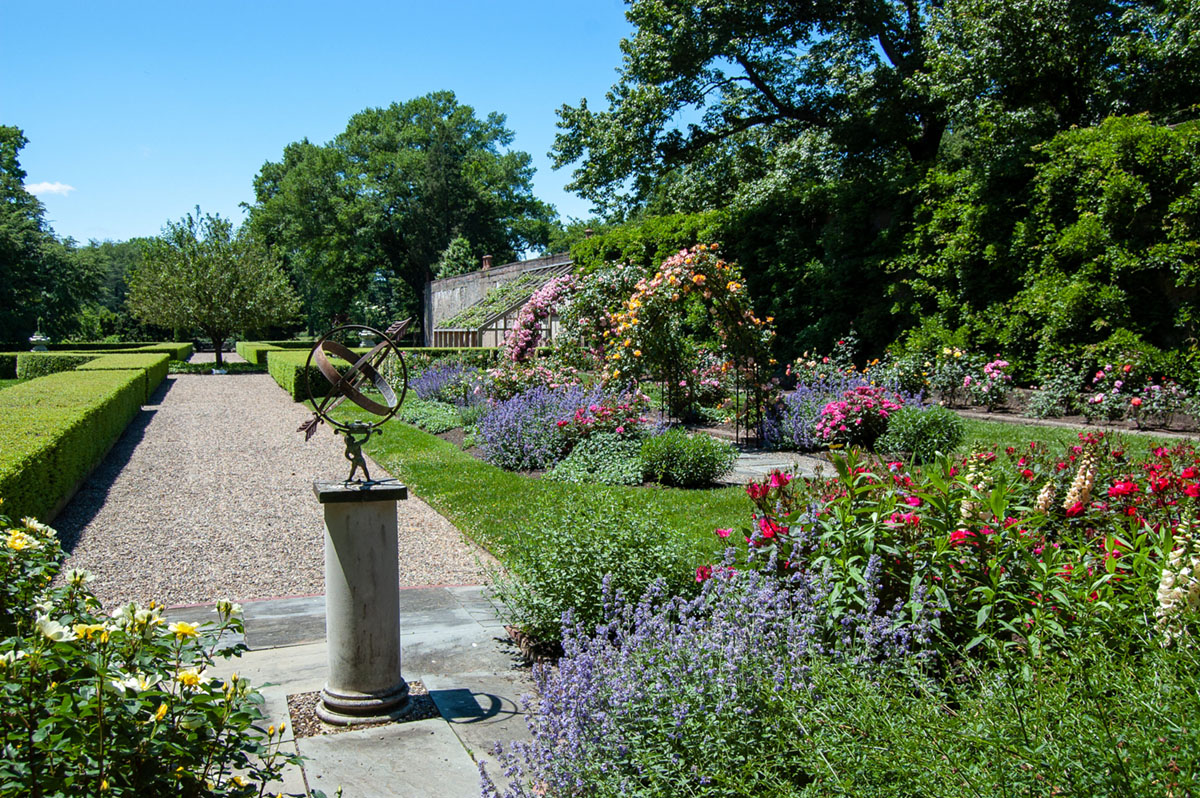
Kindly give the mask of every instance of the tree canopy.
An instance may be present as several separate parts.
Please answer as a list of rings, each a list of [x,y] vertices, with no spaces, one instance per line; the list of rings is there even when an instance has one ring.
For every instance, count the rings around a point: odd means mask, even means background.
[[[452,92],[442,91],[384,108],[367,109],[351,118],[345,130],[325,146],[303,141],[287,145],[281,161],[265,163],[255,180],[256,203],[250,209],[250,227],[283,259],[301,292],[309,327],[314,331],[327,326],[334,317],[349,315],[356,299],[372,285],[393,284],[396,290],[386,300],[392,313],[419,316],[426,282],[434,277],[434,266],[453,239],[463,238],[472,252],[493,254],[500,263],[547,241],[554,210],[533,197],[531,157],[526,153],[509,149],[513,139],[502,114],[492,113],[480,120],[472,107],[460,104]]]
[[[299,302],[281,267],[246,228],[236,232],[231,222],[217,215],[200,215],[198,207],[195,215],[189,214],[178,222],[168,222],[161,236],[146,242],[142,259],[129,277],[128,304],[134,314],[146,322],[160,327],[201,330],[213,341],[218,366],[222,363],[222,345],[235,332],[252,332],[293,321],[299,312]]]
[[[74,332],[78,308],[99,289],[102,274],[93,261],[78,256],[70,242],[60,242],[44,219],[44,209],[40,202],[24,188],[25,173],[19,163],[19,153],[27,141],[22,131],[15,127],[0,125],[0,342],[23,343],[35,330],[40,319],[43,331],[56,337]]]
[[[563,105],[553,155],[556,165],[574,167],[572,187],[614,222],[630,221],[641,232],[657,217],[715,211],[724,249],[742,265],[760,313],[776,316],[781,341],[795,348],[826,347],[853,325],[875,353],[905,330],[932,317],[952,331],[965,324],[988,345],[998,343],[1034,265],[1021,246],[1032,246],[1052,261],[1059,250],[1028,231],[1052,219],[1039,193],[1051,162],[1064,171],[1089,168],[1088,147],[1047,144],[1073,128],[1099,127],[1108,117],[1146,115],[1139,124],[1161,127],[1194,118],[1200,87],[1200,18],[1194,0],[868,0],[846,4],[816,0],[627,0],[634,33],[622,43],[623,65],[603,108]],[[1112,189],[1082,179],[1074,184],[1081,205],[1098,201]],[[1134,325],[1165,345],[1178,338],[1159,322]],[[1081,271],[1094,275],[1116,262],[1102,257]],[[1060,213],[1055,224],[1072,231],[1075,223]],[[1054,335],[1059,343],[1088,337]],[[577,244],[580,254],[602,245]],[[1166,186],[1156,174],[1146,184]]]

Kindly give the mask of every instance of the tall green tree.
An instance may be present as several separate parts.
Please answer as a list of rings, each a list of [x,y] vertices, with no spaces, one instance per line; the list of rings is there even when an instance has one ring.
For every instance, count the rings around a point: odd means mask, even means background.
[[[141,261],[129,276],[127,301],[133,314],[147,323],[166,328],[201,330],[213,343],[218,367],[223,363],[222,348],[233,333],[255,331],[292,322],[299,313],[299,302],[281,266],[247,229],[235,231],[231,222],[217,215],[201,215],[198,208],[178,222],[168,222],[161,236],[147,241]]]
[[[810,136],[809,144],[862,156],[903,155],[915,163],[929,163],[936,155],[947,122],[942,104],[929,90],[927,75],[928,28],[931,3],[918,0],[854,2],[770,0],[632,0],[627,15],[637,32],[621,43],[624,59],[617,84],[607,93],[608,109],[592,111],[585,98],[577,107],[563,106],[553,153],[557,166],[578,163],[571,187],[609,213],[647,202],[673,172],[683,167],[742,182],[768,170],[796,139]],[[737,186],[707,181],[714,208]]]
[[[442,91],[384,108],[370,108],[350,118],[346,130],[325,146],[303,141],[288,145],[280,162],[265,163],[255,180],[256,202],[250,209],[250,227],[284,259],[302,295],[310,330],[322,329],[336,316],[347,315],[366,291],[394,280],[408,289],[392,292],[391,301],[405,314],[421,317],[425,283],[433,277],[435,264],[454,238],[462,236],[474,252],[489,253],[502,262],[548,241],[554,209],[533,197],[531,156],[509,149],[513,136],[500,113],[478,118],[473,108],[459,103],[452,92]]]
[[[87,258],[77,257],[70,243],[58,240],[44,218],[44,209],[40,202],[24,188],[25,173],[19,163],[19,153],[27,141],[21,130],[10,126],[0,126],[0,342],[22,343],[33,333],[41,319],[42,330],[53,337],[69,335],[75,331],[78,309],[98,292],[101,275],[95,264]]]
[[[603,108],[563,106],[553,154],[557,167],[574,166],[572,187],[615,222],[669,213],[722,209],[727,213],[725,250],[741,262],[761,313],[774,313],[782,338],[822,347],[852,323],[875,350],[922,315],[941,310],[947,296],[969,314],[986,305],[989,293],[1011,299],[1022,286],[1021,263],[1013,251],[1014,226],[1030,202],[1035,147],[1072,126],[1096,125],[1110,115],[1148,111],[1160,120],[1186,119],[1200,92],[1200,17],[1195,0],[869,0],[847,3],[819,0],[627,0],[635,33],[621,44],[625,60]]]

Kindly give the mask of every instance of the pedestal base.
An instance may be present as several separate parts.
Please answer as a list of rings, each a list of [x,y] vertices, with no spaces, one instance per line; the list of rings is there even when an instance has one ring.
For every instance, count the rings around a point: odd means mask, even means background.
[[[407,706],[409,699],[408,683],[402,680],[398,686],[384,693],[366,694],[343,690],[332,689],[327,685],[321,692],[321,702],[316,705],[315,712],[322,721],[335,725],[346,726],[361,724],[383,722],[395,719]]]

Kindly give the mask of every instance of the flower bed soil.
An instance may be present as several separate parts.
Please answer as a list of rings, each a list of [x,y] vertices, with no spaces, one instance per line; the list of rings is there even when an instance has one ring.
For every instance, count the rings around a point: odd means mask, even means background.
[[[990,411],[983,405],[954,406],[950,409],[967,417],[979,419],[1047,426],[1084,427],[1146,433],[1168,436],[1193,436],[1200,431],[1200,419],[1186,414],[1172,414],[1166,426],[1143,426],[1139,428],[1134,422],[1126,420],[1112,421],[1102,420],[1090,421],[1083,415],[1073,415],[1039,419],[1023,415],[1034,392],[1029,389],[1014,389],[1007,404]]]

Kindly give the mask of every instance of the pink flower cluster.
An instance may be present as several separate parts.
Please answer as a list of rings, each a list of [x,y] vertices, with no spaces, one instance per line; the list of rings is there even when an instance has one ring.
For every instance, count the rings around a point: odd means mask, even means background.
[[[515,326],[509,333],[506,343],[508,357],[515,362],[523,362],[530,357],[541,339],[542,333],[542,322],[549,318],[560,302],[575,289],[575,277],[569,274],[554,278],[535,291],[528,302],[520,311]]]
[[[627,396],[613,399],[606,399],[599,403],[594,403],[576,409],[572,415],[558,420],[555,425],[564,434],[573,439],[581,439],[597,432],[611,432],[618,435],[639,433],[643,426],[649,424],[650,419],[642,414],[646,398],[640,393],[631,397]]]
[[[815,426],[816,434],[827,443],[840,443],[870,445],[886,428],[888,416],[905,405],[903,397],[878,386],[858,386],[843,393],[840,399],[825,405]]]

